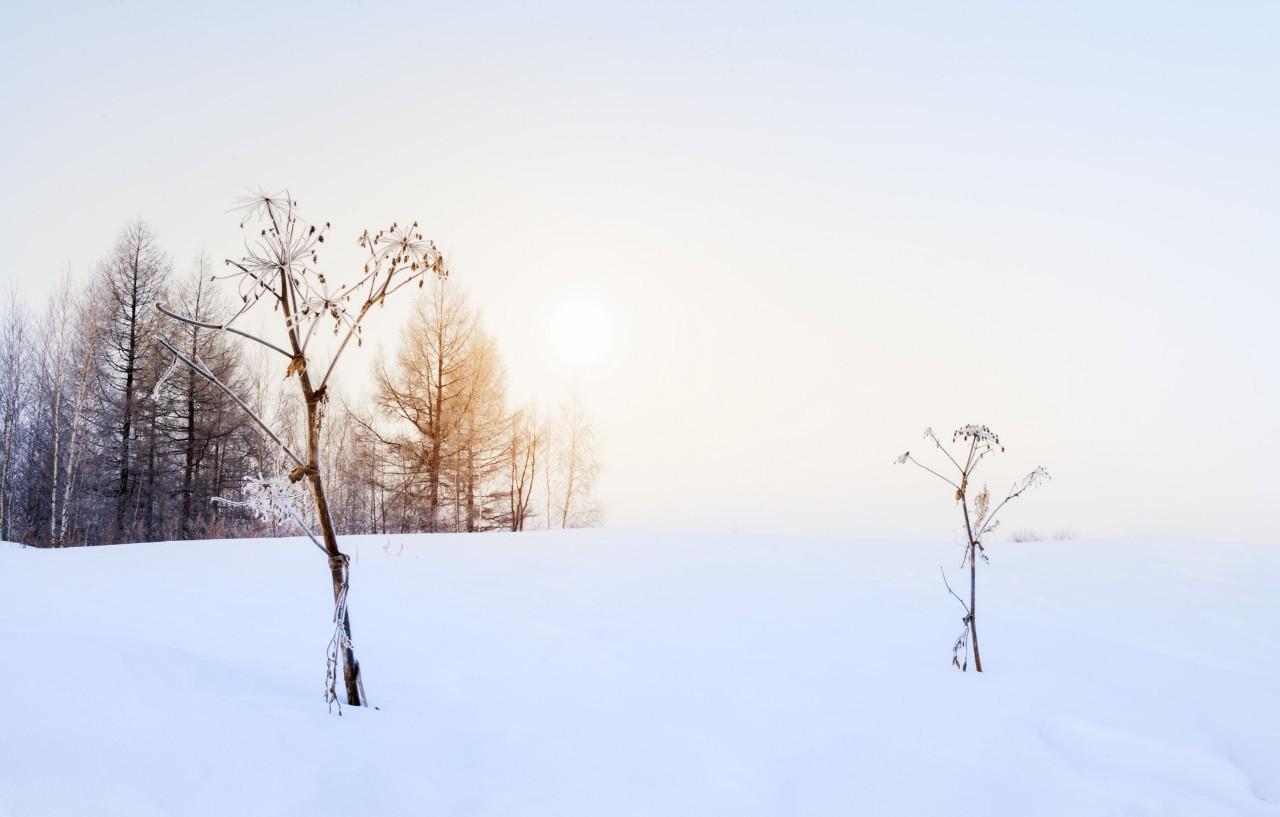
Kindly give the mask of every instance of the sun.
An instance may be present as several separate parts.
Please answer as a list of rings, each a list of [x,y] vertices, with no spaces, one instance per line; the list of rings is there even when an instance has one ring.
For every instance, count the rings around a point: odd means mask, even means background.
[[[612,344],[613,336],[612,320],[607,310],[598,303],[586,300],[577,300],[563,303],[554,313],[551,324],[551,336],[555,349],[562,359],[570,363],[580,364],[595,361],[607,354]]]

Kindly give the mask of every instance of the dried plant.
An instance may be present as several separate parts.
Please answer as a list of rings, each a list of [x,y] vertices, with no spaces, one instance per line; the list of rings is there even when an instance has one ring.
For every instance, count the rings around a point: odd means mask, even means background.
[[[971,485],[976,468],[986,457],[1004,451],[998,436],[985,425],[968,425],[954,431],[952,445],[959,447],[960,456],[954,455],[938,438],[931,428],[925,431],[923,438],[933,443],[950,464],[940,464],[940,471],[921,463],[909,450],[896,459],[897,464],[911,463],[945,482],[954,489],[954,500],[961,504],[965,541],[961,567],[968,567],[970,582],[968,603],[951,588],[943,570],[942,577],[947,590],[964,607],[963,628],[953,645],[952,664],[961,670],[967,670],[970,646],[972,650],[975,670],[981,673],[982,667],[976,623],[976,563],[979,558],[988,561],[983,544],[984,537],[996,530],[1000,522],[998,515],[1008,502],[1050,477],[1043,467],[1037,468],[1013,484],[1005,498],[992,509],[990,492],[985,485],[970,497]],[[947,476],[954,467],[955,477]]]
[[[350,282],[331,289],[326,275],[319,270],[319,250],[331,228],[327,222],[322,226],[304,221],[288,191],[272,195],[260,190],[237,201],[235,209],[242,214],[241,228],[249,233],[242,258],[226,260],[227,273],[212,278],[231,281],[237,288],[241,306],[221,324],[202,322],[157,305],[160,312],[185,324],[226,332],[251,340],[287,359],[283,377],[296,379],[306,410],[306,450],[296,453],[275,430],[198,358],[190,356],[162,337],[155,338],[176,360],[207,379],[232,398],[294,465],[287,474],[246,480],[246,505],[263,518],[289,517],[307,530],[295,503],[302,493],[289,487],[306,479],[320,529],[320,536],[307,532],[328,558],[335,602],[334,631],[329,648],[325,698],[331,705],[337,701],[337,666],[341,663],[348,704],[360,706],[366,703],[359,663],[355,660],[347,602],[350,561],[338,546],[321,475],[319,448],[329,385],[336,364],[353,337],[359,346],[363,320],[375,306],[382,306],[388,296],[413,283],[421,287],[428,275],[443,278],[449,275],[443,257],[434,243],[423,236],[416,222],[407,227],[396,224],[371,235],[366,229],[356,241],[368,254],[362,269]],[[236,322],[264,300],[281,316],[283,346],[238,328]],[[319,327],[330,324],[339,342],[325,365],[311,345]]]

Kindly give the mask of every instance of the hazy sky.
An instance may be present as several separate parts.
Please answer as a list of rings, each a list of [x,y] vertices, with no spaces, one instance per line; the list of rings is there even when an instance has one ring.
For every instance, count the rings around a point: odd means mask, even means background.
[[[928,427],[989,423],[1009,447],[987,472],[994,490],[1041,463],[1054,480],[1008,512],[1007,527],[1074,528],[1083,535],[1169,535],[1275,541],[1280,459],[1280,283],[1280,6],[1271,3],[1027,4],[529,4],[217,3],[205,9],[118,1],[82,6],[31,4],[7,9],[1,30],[0,276],[37,300],[64,268],[85,274],[128,218],[145,217],[183,269],[201,246],[220,258],[238,251],[237,218],[224,212],[245,186],[290,187],[310,218],[334,222],[334,264],[355,256],[354,238],[364,227],[417,218],[442,247],[505,355],[514,398],[555,399],[573,384],[590,407],[605,445],[600,491],[612,526],[801,531],[849,536],[949,537],[956,520],[945,487],[892,462]],[[548,321],[563,302],[583,298],[600,303],[614,320],[613,352],[590,366],[570,366],[553,350]]]

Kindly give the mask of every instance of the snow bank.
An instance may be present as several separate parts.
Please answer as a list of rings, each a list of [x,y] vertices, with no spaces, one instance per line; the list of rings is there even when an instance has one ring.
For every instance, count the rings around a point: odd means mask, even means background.
[[[0,815],[307,815],[581,815],[595,817],[674,815],[1274,815],[1280,812],[1280,549],[1195,543],[1096,541],[994,545],[980,580],[979,616],[986,674],[961,674],[948,667],[950,643],[960,630],[960,608],[941,586],[937,567],[959,558],[954,546],[583,531],[511,535],[351,537],[353,631],[375,711],[346,708],[341,718],[327,714],[321,694],[331,601],[327,565],[303,539],[168,543],[54,551],[0,548],[0,626],[6,659],[0,682]]]

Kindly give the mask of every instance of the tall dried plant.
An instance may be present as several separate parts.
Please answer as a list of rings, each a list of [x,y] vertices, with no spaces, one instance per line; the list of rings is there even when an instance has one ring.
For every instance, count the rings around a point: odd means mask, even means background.
[[[987,457],[1004,450],[997,435],[984,425],[965,425],[953,433],[952,446],[959,445],[958,456],[952,453],[938,438],[930,427],[923,434],[945,457],[948,464],[939,464],[940,471],[923,464],[907,450],[897,460],[898,464],[911,463],[948,484],[954,489],[953,498],[961,507],[965,540],[961,566],[969,569],[969,598],[967,603],[951,587],[943,570],[942,577],[948,591],[964,607],[963,628],[953,645],[952,664],[961,670],[967,670],[969,649],[972,648],[974,667],[977,672],[983,671],[976,620],[976,565],[979,558],[988,561],[983,544],[984,536],[995,531],[999,524],[998,515],[1008,502],[1049,477],[1043,466],[1037,468],[1013,484],[1006,497],[992,509],[990,492],[985,485],[971,496],[974,475],[981,462]],[[947,476],[953,467],[955,476]]]
[[[359,346],[363,321],[374,307],[383,305],[387,297],[415,282],[420,288],[428,275],[445,278],[449,272],[435,243],[423,237],[416,222],[407,225],[395,224],[372,235],[367,229],[356,240],[367,256],[362,269],[348,283],[331,288],[326,275],[319,270],[319,252],[331,225],[305,222],[287,191],[274,194],[258,191],[239,200],[235,209],[242,213],[241,229],[248,231],[242,258],[226,260],[227,274],[212,277],[237,286],[241,307],[222,323],[207,323],[157,305],[162,314],[186,324],[226,332],[254,342],[285,359],[284,379],[295,378],[305,407],[306,449],[297,453],[256,411],[198,359],[161,337],[155,339],[179,362],[211,381],[234,400],[293,464],[289,473],[247,478],[246,505],[265,518],[289,517],[299,523],[328,560],[335,603],[333,635],[327,652],[326,701],[337,703],[337,668],[340,663],[349,705],[366,705],[359,663],[355,660],[347,600],[350,560],[339,548],[321,473],[320,441],[331,381],[337,362],[354,338]],[[258,304],[266,302],[278,316],[283,346],[238,328],[236,324]],[[319,540],[305,525],[294,504],[303,492],[294,484],[305,481],[319,525]],[[330,325],[338,343],[325,363],[312,345],[321,325]]]

